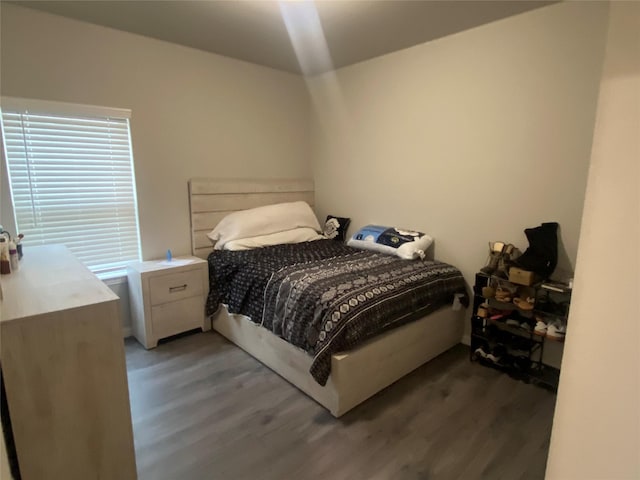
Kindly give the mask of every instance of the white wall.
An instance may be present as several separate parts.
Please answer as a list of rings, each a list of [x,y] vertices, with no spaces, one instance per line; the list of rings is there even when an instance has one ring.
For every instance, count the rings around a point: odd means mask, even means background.
[[[0,55],[1,63],[0,91],[2,95],[79,103],[132,109],[132,136],[138,197],[143,255],[145,259],[162,257],[169,247],[178,255],[190,252],[187,180],[191,177],[242,177],[271,178],[310,177],[309,153],[309,99],[303,80],[298,76],[185,47],[60,17],[2,2]]]
[[[607,45],[582,225],[573,298],[546,475],[547,480],[640,479],[640,294],[640,196],[640,3],[612,1]]]
[[[607,8],[606,3],[570,2],[546,7],[344,68],[310,79],[313,115],[314,176],[316,184],[316,204],[321,216],[329,213],[353,218],[351,232],[367,223],[389,224],[422,230],[436,237],[435,257],[460,267],[470,285],[486,258],[488,241],[509,241],[524,250],[528,245],[522,230],[548,220],[561,223],[562,267],[571,271],[575,262],[606,28]]]

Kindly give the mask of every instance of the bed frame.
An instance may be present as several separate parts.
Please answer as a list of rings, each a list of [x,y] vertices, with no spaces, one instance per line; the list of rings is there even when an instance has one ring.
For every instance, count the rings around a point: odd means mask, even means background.
[[[355,349],[332,355],[330,376],[326,386],[320,386],[308,372],[313,359],[304,352],[241,315],[231,314],[222,306],[212,318],[213,329],[244,350],[329,410],[334,417],[339,417],[379,391],[460,342],[463,328],[463,310],[454,311],[448,305],[421,319],[378,336]],[[238,180],[190,179],[189,184],[189,196],[193,254],[205,259],[213,248],[206,235],[224,216],[231,212],[276,203],[303,200],[314,206],[313,181],[303,179],[281,180]]]

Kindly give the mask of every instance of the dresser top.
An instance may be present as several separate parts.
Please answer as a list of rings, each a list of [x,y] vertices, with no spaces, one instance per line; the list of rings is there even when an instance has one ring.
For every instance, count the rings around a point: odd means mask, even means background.
[[[119,299],[109,288],[92,273],[63,245],[49,245],[24,247],[24,255],[21,261],[19,270],[10,274],[0,276],[0,286],[2,290],[2,298],[0,302],[0,322],[3,322]]]

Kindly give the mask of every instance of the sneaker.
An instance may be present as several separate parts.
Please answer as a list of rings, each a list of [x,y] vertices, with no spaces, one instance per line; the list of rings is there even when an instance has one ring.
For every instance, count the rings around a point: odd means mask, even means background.
[[[487,354],[486,358],[491,361],[495,364],[500,364],[500,362],[502,358],[506,353],[506,349],[503,345],[499,344],[492,349],[491,353]]]
[[[560,321],[556,321],[547,327],[546,337],[552,340],[561,342],[564,341],[566,333],[566,326]]]
[[[486,359],[488,354],[487,353],[484,348],[484,347],[481,346],[474,351],[474,353],[476,357],[480,357]],[[488,347],[487,350],[488,352]]]
[[[547,325],[544,321],[540,320],[538,320],[535,326],[534,331],[535,335],[545,336],[547,333],[548,326]]]

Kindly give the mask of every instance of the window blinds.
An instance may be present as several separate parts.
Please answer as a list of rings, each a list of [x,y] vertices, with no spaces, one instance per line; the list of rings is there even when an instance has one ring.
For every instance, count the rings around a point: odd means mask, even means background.
[[[65,244],[86,266],[96,273],[101,274],[123,269],[128,262],[140,260],[140,249],[130,134],[128,118],[111,116],[115,110],[104,108],[104,116],[93,106],[88,115],[86,109],[79,109],[82,115],[68,113],[69,108],[40,108],[7,108],[2,104],[2,129],[12,197],[18,231],[24,234],[25,255],[28,255],[28,246],[55,243]]]

